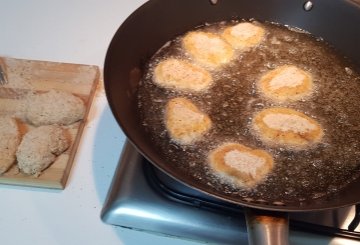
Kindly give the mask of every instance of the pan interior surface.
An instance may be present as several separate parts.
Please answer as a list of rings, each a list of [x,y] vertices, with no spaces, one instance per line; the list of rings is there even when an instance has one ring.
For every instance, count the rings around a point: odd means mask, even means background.
[[[204,92],[186,92],[170,88],[163,88],[154,83],[154,68],[163,60],[170,58],[186,59],[181,43],[182,36],[167,44],[151,59],[138,91],[139,109],[144,127],[155,146],[169,165],[182,175],[193,179],[208,189],[250,201],[256,200],[279,205],[287,205],[295,200],[304,202],[337,192],[357,178],[360,168],[360,133],[355,125],[360,125],[357,113],[360,103],[358,99],[360,76],[349,63],[324,42],[298,30],[296,31],[274,24],[253,22],[263,27],[268,33],[261,45],[239,53],[236,59],[223,67],[212,71],[214,85]],[[255,113],[264,109],[280,106],[301,111],[315,119],[321,124],[325,132],[324,138],[320,144],[300,150],[291,149],[281,146],[268,146],[257,137],[252,127],[252,121]],[[242,188],[215,173],[209,167],[207,158],[211,150],[225,142],[238,142],[253,148],[265,150],[273,156],[275,163],[274,169],[265,181],[253,188]],[[164,125],[165,118],[164,111],[169,99],[180,97],[189,99],[209,115],[213,123],[212,129],[197,142],[184,146],[171,139]],[[292,64],[311,73],[314,83],[313,94],[298,101],[283,103],[275,102],[266,98],[256,89],[259,76],[280,66]],[[200,30],[213,33],[238,23],[220,23],[205,26]]]
[[[323,22],[324,12],[305,13],[301,7],[293,3],[281,5],[281,9],[292,13],[294,17],[290,18],[273,7],[287,1],[270,1],[271,6],[265,14],[251,4],[251,8],[240,1],[221,1],[218,6],[210,6],[207,1],[198,1],[194,4],[190,1],[165,1],[150,1],[137,11],[124,23],[115,36],[111,44],[106,58],[104,75],[106,91],[111,108],[117,120],[125,133],[143,155],[163,171],[190,186],[225,200],[247,206],[256,207],[273,210],[294,211],[333,208],[352,204],[358,201],[356,194],[360,194],[358,180],[354,181],[343,189],[337,184],[323,192],[313,191],[310,196],[301,196],[294,190],[278,183],[274,186],[272,194],[280,198],[270,198],[258,196],[245,195],[231,186],[210,182],[201,174],[202,170],[192,171],[184,170],[181,158],[175,157],[177,151],[183,150],[175,144],[170,144],[173,155],[162,154],[161,143],[154,147],[154,142],[144,130],[143,121],[140,115],[134,112],[138,110],[138,93],[139,83],[147,68],[145,64],[162,45],[176,36],[204,23],[212,23],[222,20],[252,18],[278,22],[308,30],[317,36],[330,36],[330,43],[337,44],[337,48],[358,63],[360,59],[356,54],[351,57],[348,49],[352,42],[345,32],[343,37],[350,45],[341,45],[345,40],[338,40],[335,33],[327,34],[325,23],[321,29],[317,26]],[[152,33],[148,31],[140,32],[140,26],[144,26],[152,18],[154,10],[161,5],[169,11],[152,21]],[[200,11],[198,16],[191,16],[182,22],[178,20],[184,12],[191,7]],[[351,179],[357,177],[358,167],[356,160],[342,177],[342,179],[351,178],[347,174],[352,171]],[[255,100],[251,102],[254,109],[258,110],[265,106],[270,106],[268,101],[257,101],[255,96]],[[311,167],[308,174],[321,178],[322,171],[315,169],[325,162]],[[200,155],[220,142],[216,140],[203,151],[189,148],[188,151],[194,151],[194,156]],[[351,12],[360,10],[356,7],[345,4],[340,7]],[[326,125],[326,114],[324,109],[321,113],[317,112],[320,121]],[[313,157],[321,159],[324,155],[321,149],[311,153]],[[282,155],[288,158],[301,157],[284,151]],[[319,19],[318,24],[314,26],[304,20]],[[187,161],[185,166],[197,166],[195,162]],[[225,138],[232,139],[230,131],[225,131]],[[359,34],[355,29],[352,38],[359,39]],[[356,15],[349,14],[349,19],[353,21]],[[342,189],[340,195],[334,194],[338,189]],[[288,183],[285,174],[284,179],[279,182]],[[297,182],[302,186],[307,186],[306,182]],[[168,20],[165,26],[161,19],[163,18]],[[304,102],[298,109],[307,107]],[[324,11],[329,7],[324,1]],[[328,95],[319,93],[319,97],[325,97]],[[254,145],[258,144],[256,139],[252,139]],[[310,114],[316,109],[307,109]],[[348,144],[340,150],[345,151]],[[206,99],[198,103],[207,103]],[[326,186],[328,181],[321,182]],[[297,177],[290,174],[289,178]],[[195,177],[190,172],[197,173]],[[250,86],[249,82],[243,86]],[[149,40],[145,43],[141,40]],[[326,147],[323,143],[320,147]],[[281,171],[287,171],[284,167]],[[273,150],[275,154],[280,153]],[[342,24],[346,25],[347,20]]]

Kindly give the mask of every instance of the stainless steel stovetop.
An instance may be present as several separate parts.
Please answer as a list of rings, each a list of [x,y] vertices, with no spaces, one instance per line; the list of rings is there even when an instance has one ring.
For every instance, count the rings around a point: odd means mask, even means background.
[[[156,169],[141,156],[131,144],[126,142],[101,215],[102,220],[108,224],[165,235],[215,244],[247,244],[246,222],[241,207],[218,200],[190,188],[178,182]],[[318,212],[290,213],[290,244],[328,244],[335,238],[343,244],[360,243],[360,227],[356,227],[359,221],[359,208],[353,206],[339,209]]]

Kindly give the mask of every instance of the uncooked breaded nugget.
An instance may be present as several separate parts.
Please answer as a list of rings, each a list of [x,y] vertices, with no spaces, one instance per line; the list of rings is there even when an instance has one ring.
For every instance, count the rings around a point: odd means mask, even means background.
[[[16,153],[18,167],[23,173],[33,175],[39,175],[42,171],[48,167],[55,161],[56,157],[66,150],[70,145],[70,140],[67,135],[64,129],[57,125],[48,125],[44,126],[41,126],[32,130],[25,134],[20,144]]]
[[[265,30],[261,27],[251,23],[247,22],[243,22],[236,25],[225,28],[225,29],[222,34],[222,37],[236,49],[244,49],[256,46],[257,45],[263,40],[265,34]]]
[[[8,170],[14,163],[16,158],[15,159],[15,154],[18,146],[20,142],[20,132],[16,120],[10,117],[0,116],[0,174],[2,174]]]
[[[254,185],[258,183],[272,170],[274,163],[272,156],[264,150],[250,148],[241,144],[235,143],[225,143],[210,152],[208,157],[210,165],[215,172],[219,173],[224,174],[233,178],[239,183],[249,187]]]
[[[313,119],[298,111],[291,109],[279,107],[274,108],[270,108],[263,110],[256,114],[253,120],[253,127],[258,133],[261,140],[271,145],[276,145],[293,148],[294,149],[306,147],[318,142],[323,138],[323,130],[320,124]]]
[[[229,44],[219,36],[215,34],[211,33],[204,32],[198,31],[193,31],[186,34],[182,41],[185,49],[191,56],[196,62],[209,68],[216,68],[231,61],[234,55],[234,51],[230,44]]]
[[[209,116],[202,112],[189,100],[185,98],[174,98],[169,101],[166,106],[165,119],[165,124],[171,138],[175,141],[181,144],[190,144],[194,142],[203,136],[210,128],[212,124]]]
[[[289,65],[284,65],[273,70],[269,72],[262,76],[259,82],[259,88],[262,93],[266,96],[274,100],[281,101],[293,101],[301,99],[311,94],[313,86],[312,77],[310,74],[299,68],[295,66]]]
[[[212,81],[212,77],[210,73],[201,67],[190,63],[184,60],[172,58],[160,62],[154,70],[154,82],[158,85],[162,87],[169,88],[186,91],[199,91],[204,90],[209,87]]]
[[[76,96],[70,93],[62,91],[54,90],[47,91],[49,92],[38,94],[33,94],[29,96],[27,105],[26,110],[26,119],[32,124],[36,126],[45,125],[55,124],[64,125],[68,125],[80,120],[83,119],[85,112],[85,106],[82,100]]]

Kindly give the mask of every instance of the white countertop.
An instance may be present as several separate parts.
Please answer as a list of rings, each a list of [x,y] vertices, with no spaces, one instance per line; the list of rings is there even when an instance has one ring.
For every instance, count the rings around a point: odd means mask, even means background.
[[[100,213],[120,155],[124,140],[124,136],[114,119],[108,106],[104,93],[97,96],[90,111],[89,120],[85,128],[77,154],[65,190],[56,190],[0,185],[0,244],[11,245],[34,244],[38,245],[67,244],[84,244],[91,245],[95,244],[118,245],[144,244],[150,242],[154,244],[193,244],[193,243],[115,227],[103,223],[100,219]],[[138,7],[146,1],[142,0],[74,0],[70,1],[62,0],[29,0],[25,1],[17,0],[1,0],[0,5],[0,56],[29,59],[96,65],[102,68],[107,48],[115,32],[122,22]]]
[[[82,138],[65,190],[56,190],[0,185],[0,244],[9,245],[35,244],[40,245],[67,244],[65,245],[80,244],[92,245],[99,244],[114,245],[124,244],[128,245],[149,244],[175,244],[189,245],[198,243],[165,237],[121,228],[105,224],[100,219],[100,213],[120,155],[125,138],[112,116],[103,91],[101,95],[96,97],[90,112],[89,119]],[[1,0],[0,5],[0,56],[61,62],[96,65],[102,68],[107,48],[113,35],[122,22],[138,7],[146,0],[109,0],[105,1],[97,0],[25,0]],[[304,244],[308,244],[307,239],[303,239]],[[330,244],[340,244],[334,241]]]

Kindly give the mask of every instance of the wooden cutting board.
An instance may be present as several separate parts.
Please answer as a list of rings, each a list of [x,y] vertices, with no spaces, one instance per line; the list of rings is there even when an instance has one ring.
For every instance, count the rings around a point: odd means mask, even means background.
[[[29,130],[35,127],[26,123],[24,119],[24,114],[25,108],[24,104],[26,95],[30,92],[45,92],[51,89],[66,91],[71,93],[81,98],[84,102],[86,106],[86,111],[84,119],[66,127],[70,133],[71,137],[71,145],[68,150],[61,154],[51,166],[43,171],[41,175],[37,177],[24,174],[20,172],[15,163],[8,172],[0,176],[0,184],[6,184],[28,186],[49,188],[64,189],[70,172],[86,120],[96,89],[100,76],[99,68],[96,66],[29,60],[0,57],[0,63],[7,76],[8,84],[0,85],[0,115],[11,115],[18,119],[21,134],[25,134]]]

